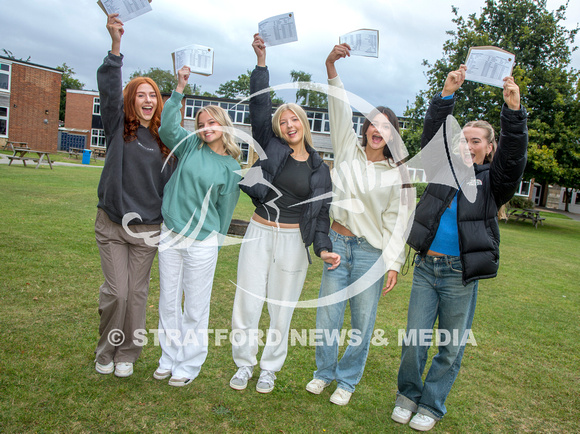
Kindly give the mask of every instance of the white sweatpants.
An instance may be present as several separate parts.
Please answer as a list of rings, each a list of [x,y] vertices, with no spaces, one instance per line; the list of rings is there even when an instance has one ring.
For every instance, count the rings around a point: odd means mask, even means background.
[[[202,241],[185,238],[174,232],[170,231],[163,226],[159,248],[160,297],[159,302],[159,342],[163,353],[158,363],[161,369],[170,369],[174,377],[196,378],[207,356],[208,350],[207,332],[209,317],[211,292],[218,254],[217,237]]]
[[[260,363],[261,369],[278,372],[282,367],[288,351],[288,334],[295,304],[299,299],[307,272],[308,262],[307,253],[298,228],[292,229],[271,227],[251,220],[245,235],[239,255],[237,278],[237,288],[233,307],[232,328],[232,351],[234,361],[238,367],[257,365],[258,344],[261,339],[258,328],[264,301],[268,297],[268,310],[270,318],[269,329],[266,336],[266,342]],[[289,306],[281,306],[277,301],[288,302]]]

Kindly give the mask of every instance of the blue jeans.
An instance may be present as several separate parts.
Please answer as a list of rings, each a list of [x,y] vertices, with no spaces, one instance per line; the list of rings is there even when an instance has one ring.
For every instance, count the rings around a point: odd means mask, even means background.
[[[401,362],[398,375],[398,389],[396,405],[411,411],[425,414],[439,421],[446,412],[445,401],[458,374],[465,346],[465,340],[470,332],[476,304],[478,281],[473,281],[464,286],[462,282],[462,266],[459,256],[427,256],[423,257],[416,255],[413,280],[408,312],[407,333],[403,340]],[[438,352],[433,359],[424,383],[422,377],[430,344],[426,338],[420,339],[432,331],[437,317],[439,317],[438,329],[443,342],[438,345]]]
[[[316,362],[317,368],[313,377],[329,383],[336,379],[339,387],[350,392],[354,391],[363,374],[375,322],[377,306],[380,298],[384,279],[384,263],[381,257],[381,250],[375,248],[363,238],[343,236],[330,229],[330,235],[333,245],[333,251],[341,255],[341,264],[334,270],[328,270],[329,264],[325,263],[322,278],[317,311],[316,327],[322,338],[316,345]],[[338,362],[339,343],[347,299],[350,303],[351,317],[351,329],[349,333],[343,330],[344,341],[350,343]],[[338,298],[325,305],[323,297],[334,296]],[[346,288],[343,295],[337,293]]]

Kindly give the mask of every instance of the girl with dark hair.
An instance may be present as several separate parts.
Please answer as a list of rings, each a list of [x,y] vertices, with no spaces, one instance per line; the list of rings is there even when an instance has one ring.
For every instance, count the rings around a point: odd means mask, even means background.
[[[343,260],[334,271],[325,266],[322,277],[315,329],[323,331],[323,337],[316,347],[316,370],[305,390],[318,395],[336,379],[337,387],[329,399],[334,404],[346,406],[363,374],[375,323],[377,306],[383,289],[384,295],[396,286],[398,273],[404,261],[404,237],[397,221],[407,221],[406,208],[402,207],[400,169],[393,156],[399,129],[398,119],[390,109],[379,106],[369,114],[362,127],[362,146],[353,127],[352,112],[345,90],[336,70],[335,61],[351,55],[348,43],[335,46],[326,60],[329,88],[329,111],[331,139],[334,152],[333,187],[334,196],[330,212],[333,221],[330,233],[333,251],[339,253]],[[338,361],[339,341],[347,300],[350,305],[352,336],[342,358]],[[383,288],[385,271],[387,275],[386,284]]]
[[[162,104],[160,92],[154,81],[145,77],[139,77],[129,81],[123,93],[121,69],[123,57],[120,52],[121,38],[124,32],[123,24],[118,18],[118,13],[107,17],[107,28],[112,38],[112,48],[97,72],[101,114],[107,145],[107,156],[98,187],[98,210],[95,222],[96,241],[99,249],[105,282],[100,287],[99,305],[100,323],[99,329],[100,337],[96,350],[96,369],[98,373],[127,377],[133,374],[133,364],[141,353],[142,347],[134,344],[134,331],[145,328],[146,299],[148,295],[151,266],[157,250],[156,245],[145,242],[151,235],[159,232],[161,220],[161,206],[164,188],[173,171],[174,165],[172,161],[165,165],[169,151],[163,144],[158,133]]]
[[[288,335],[295,304],[299,299],[305,279],[310,258],[308,248],[313,244],[315,254],[321,257],[329,267],[334,268],[340,263],[340,256],[332,252],[330,240],[328,236],[329,224],[328,209],[330,200],[331,182],[329,170],[313,147],[308,120],[305,111],[297,104],[285,104],[279,107],[272,118],[272,104],[269,92],[256,93],[269,88],[269,72],[266,66],[266,49],[263,39],[256,33],[252,45],[257,57],[257,65],[250,77],[250,113],[253,137],[264,150],[267,157],[259,159],[251,169],[260,179],[253,182],[252,175],[248,176],[240,183],[242,190],[250,196],[256,207],[239,253],[237,288],[233,307],[232,328],[235,335],[232,341],[233,360],[239,369],[230,381],[230,387],[237,390],[245,389],[257,363],[258,341],[258,329],[264,301],[267,297],[270,323],[260,363],[261,372],[256,387],[259,393],[270,393],[274,388],[276,374],[283,366],[288,350]]]
[[[162,351],[158,369],[153,374],[154,378],[160,380],[170,377],[169,386],[188,386],[198,375],[208,353],[207,335],[212,287],[219,249],[226,235],[239,197],[240,165],[236,160],[241,152],[234,140],[232,122],[226,111],[219,106],[205,106],[196,113],[196,135],[181,126],[183,93],[190,74],[190,68],[185,66],[178,71],[178,85],[165,105],[161,119],[160,134],[164,142],[180,160],[177,169],[165,189],[162,208],[163,220],[159,254],[160,289],[159,308],[159,329],[162,336],[160,340]]]
[[[512,197],[521,180],[526,163],[528,138],[526,109],[520,104],[520,91],[512,76],[504,79],[504,103],[501,113],[501,134],[496,151],[493,128],[485,121],[469,122],[463,129],[463,138],[459,144],[464,163],[474,168],[475,178],[459,188],[435,183],[429,183],[418,204],[408,243],[415,251],[413,281],[408,310],[407,337],[425,330],[432,331],[437,319],[439,333],[452,337],[445,344],[440,343],[424,381],[422,377],[426,362],[429,343],[425,344],[424,339],[403,341],[401,360],[398,376],[398,391],[392,419],[403,424],[410,422],[410,427],[422,431],[429,431],[446,413],[445,401],[458,374],[467,339],[470,335],[476,304],[479,279],[496,277],[499,264],[499,241],[498,209]],[[455,100],[454,95],[464,82],[466,67],[462,64],[459,69],[448,74],[443,90],[432,99],[425,117],[421,143],[422,149],[433,138],[453,110]],[[474,201],[470,201],[464,190],[469,184],[478,190]]]

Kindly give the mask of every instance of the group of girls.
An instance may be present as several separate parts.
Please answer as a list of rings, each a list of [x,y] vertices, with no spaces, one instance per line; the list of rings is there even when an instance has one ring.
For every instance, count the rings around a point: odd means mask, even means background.
[[[351,326],[361,338],[351,341],[339,360],[337,339],[323,340],[316,345],[316,370],[305,390],[318,395],[335,380],[337,385],[329,401],[346,406],[363,375],[381,294],[393,289],[404,260],[404,249],[392,240],[405,239],[400,224],[414,208],[402,194],[401,160],[395,151],[400,126],[391,109],[377,106],[363,124],[361,142],[353,128],[351,107],[334,63],[351,54],[348,44],[336,45],[326,59],[330,128],[338,179],[342,174],[353,182],[331,182],[330,171],[314,148],[305,111],[296,104],[282,104],[273,115],[269,91],[269,78],[264,40],[256,33],[252,45],[258,61],[250,79],[250,113],[253,136],[265,154],[253,165],[252,176],[241,179],[232,121],[222,108],[208,105],[197,111],[195,135],[181,126],[181,102],[190,72],[187,66],[178,71],[178,85],[164,107],[157,85],[149,78],[135,78],[122,90],[120,43],[124,26],[116,15],[109,15],[107,25],[113,46],[97,74],[108,151],[98,190],[99,200],[95,229],[105,281],[99,290],[100,337],[96,350],[96,370],[100,373],[129,377],[142,348],[133,341],[134,330],[145,328],[145,311],[152,262],[158,250],[160,280],[159,325],[162,354],[154,378],[185,387],[196,378],[209,352],[203,334],[208,328],[211,292],[217,257],[242,188],[256,206],[240,249],[231,329],[236,331],[231,347],[237,370],[229,382],[232,389],[245,390],[258,362],[258,327],[264,301],[268,301],[269,325],[255,390],[269,394],[288,353],[288,336],[293,311],[301,293],[310,259],[309,246],[324,262],[315,327],[330,336],[341,332],[347,300],[350,306]],[[465,125],[463,151],[476,176],[477,200],[467,200],[462,187],[430,183],[418,204],[407,243],[417,251],[406,331],[432,328],[439,317],[439,329],[464,331],[471,328],[479,279],[494,277],[498,268],[499,231],[496,210],[513,195],[525,167],[527,142],[526,111],[520,104],[519,88],[509,76],[505,81],[499,145],[488,122],[480,121]],[[398,393],[391,418],[419,430],[429,430],[446,413],[444,402],[459,371],[464,345],[441,345],[423,382],[422,378],[428,348],[404,343],[398,377]],[[435,96],[426,115],[421,146],[425,146],[452,111],[456,93],[465,78],[465,66],[449,74],[442,92]],[[148,241],[157,234],[159,243]]]

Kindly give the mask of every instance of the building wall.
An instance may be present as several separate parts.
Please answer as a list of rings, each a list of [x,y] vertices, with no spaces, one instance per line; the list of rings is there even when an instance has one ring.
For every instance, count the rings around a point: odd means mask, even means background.
[[[9,139],[12,141],[27,142],[30,148],[56,152],[58,141],[59,111],[61,80],[61,73],[28,66],[14,62],[12,66],[11,78]]]
[[[65,128],[71,128],[90,131],[92,126],[92,118],[94,97],[98,96],[98,93],[80,93],[67,91],[66,101],[65,122]]]

